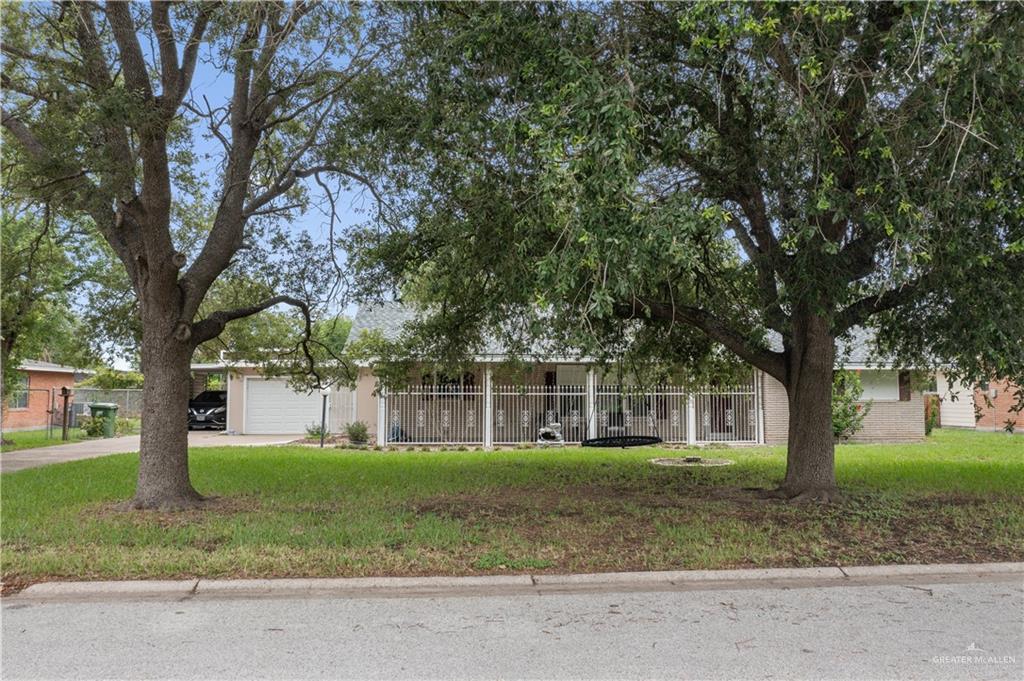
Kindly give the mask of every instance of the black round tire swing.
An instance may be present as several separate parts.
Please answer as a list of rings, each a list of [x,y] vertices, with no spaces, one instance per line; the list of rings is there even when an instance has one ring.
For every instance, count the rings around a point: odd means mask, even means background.
[[[587,439],[581,442],[582,447],[622,448],[642,446],[649,446],[662,443],[662,438],[656,436],[622,435]]]

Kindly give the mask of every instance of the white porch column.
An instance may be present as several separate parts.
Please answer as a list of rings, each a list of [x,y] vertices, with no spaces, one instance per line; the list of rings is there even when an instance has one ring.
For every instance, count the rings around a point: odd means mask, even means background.
[[[376,442],[377,446],[384,446],[387,441],[386,404],[386,389],[381,387],[378,394],[377,417],[377,437]]]
[[[696,407],[694,394],[688,391],[687,396],[686,429],[687,437],[687,444],[692,445],[696,444],[697,438]]]
[[[586,403],[587,425],[587,438],[592,438],[597,437],[597,411],[596,388],[596,375],[592,367],[588,365],[586,380]]]
[[[759,371],[755,376],[755,381],[754,385],[755,391],[756,427],[756,439],[759,444],[764,444],[764,419],[763,402],[762,387],[764,379],[764,373]]]
[[[485,368],[483,390],[484,388],[484,448],[488,450],[493,449],[493,409],[492,368],[489,366]]]

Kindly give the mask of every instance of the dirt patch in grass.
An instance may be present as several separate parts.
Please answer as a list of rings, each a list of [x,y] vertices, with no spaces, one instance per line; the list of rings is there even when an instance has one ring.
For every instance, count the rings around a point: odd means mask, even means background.
[[[749,510],[754,514],[762,513],[765,507],[787,505],[783,501],[763,498],[752,491],[737,487],[720,487],[685,485],[660,486],[654,487],[640,483],[612,483],[603,485],[593,484],[553,488],[525,489],[517,487],[500,488],[484,493],[459,493],[439,495],[415,502],[411,508],[416,513],[432,513],[445,517],[466,520],[482,518],[509,518],[529,514],[575,517],[597,510],[606,513],[634,512],[634,509],[693,509],[709,502],[726,503],[733,505],[738,513]]]
[[[657,492],[642,484],[617,483],[552,489],[499,488],[485,493],[442,494],[413,504],[414,513],[435,515],[514,534],[526,547],[558,550],[554,568],[579,569],[579,556],[589,556],[587,566],[621,570],[693,567],[685,563],[694,545],[703,544],[707,554],[728,562],[717,567],[778,567],[796,565],[842,565],[1008,561],[1024,559],[1024,551],[1013,530],[1000,527],[1005,508],[1001,502],[963,495],[937,494],[897,498],[852,492],[845,503],[828,506],[795,506],[738,488],[685,486],[675,490]],[[659,528],[681,528],[677,536],[659,537]],[[736,550],[728,560],[719,556],[731,543]]]
[[[257,498],[246,496],[233,496],[229,497],[209,497],[200,508],[177,511],[137,510],[127,508],[124,502],[113,502],[83,507],[80,514],[83,518],[110,520],[126,520],[137,526],[146,526],[155,524],[165,528],[186,526],[191,525],[213,514],[230,515],[255,512],[261,509],[261,503]]]

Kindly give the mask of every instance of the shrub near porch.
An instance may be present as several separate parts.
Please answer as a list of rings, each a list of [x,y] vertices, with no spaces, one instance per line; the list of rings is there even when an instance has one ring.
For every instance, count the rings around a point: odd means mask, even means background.
[[[938,432],[924,444],[896,446],[844,445],[837,449],[838,475],[848,500],[833,507],[799,506],[758,499],[742,487],[769,487],[781,478],[786,464],[782,448],[715,449],[713,455],[735,459],[736,465],[718,468],[653,467],[646,461],[664,450],[544,450],[489,452],[360,452],[289,447],[196,449],[192,455],[193,478],[199,490],[222,497],[211,509],[177,514],[116,511],[113,504],[130,496],[137,464],[129,454],[4,474],[2,569],[5,583],[52,579],[450,574],[553,571],[591,571],[1024,560],[1024,437],[996,433]]]

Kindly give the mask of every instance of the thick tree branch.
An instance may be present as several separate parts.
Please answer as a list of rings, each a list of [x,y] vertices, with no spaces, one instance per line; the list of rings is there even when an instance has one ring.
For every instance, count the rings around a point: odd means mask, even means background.
[[[83,57],[85,77],[92,88],[99,93],[105,93],[112,87],[113,82],[93,18],[93,8],[84,2],[77,5],[78,17],[75,36]],[[130,200],[135,195],[135,186],[131,171],[134,161],[128,134],[124,127],[113,122],[103,126],[104,136],[120,167],[120,176],[113,178],[113,183],[122,200]]]
[[[120,56],[123,74],[130,89],[147,100],[152,99],[152,90],[148,73],[148,69],[136,32],[136,28],[131,15],[131,5],[126,2],[113,1],[106,3],[105,10]]]
[[[30,157],[37,162],[43,162],[48,160],[48,154],[44,146],[24,123],[15,117],[9,114],[6,110],[0,109],[0,124],[15,138]]]
[[[618,305],[615,309],[617,316],[624,319],[652,319],[660,321],[685,323],[699,330],[711,339],[720,343],[742,359],[781,381],[785,382],[785,364],[783,355],[751,344],[746,338],[726,323],[705,310],[699,308],[638,300],[631,304]]]
[[[176,100],[180,76],[180,70],[178,62],[177,47],[170,19],[170,3],[165,0],[154,0],[151,4],[151,19],[154,32],[157,38],[161,67],[161,81],[162,91],[161,96],[166,100]]]
[[[191,336],[192,343],[197,346],[216,337],[222,333],[226,325],[231,321],[251,316],[280,304],[286,304],[300,309],[305,315],[309,317],[309,307],[306,302],[292,296],[284,295],[278,295],[249,306],[228,310],[218,311],[193,324]]]
[[[834,325],[834,330],[837,335],[850,328],[864,323],[874,314],[894,309],[910,302],[918,295],[929,279],[928,275],[924,275],[897,288],[887,290],[879,294],[868,296],[860,299],[849,305],[837,314]]]

